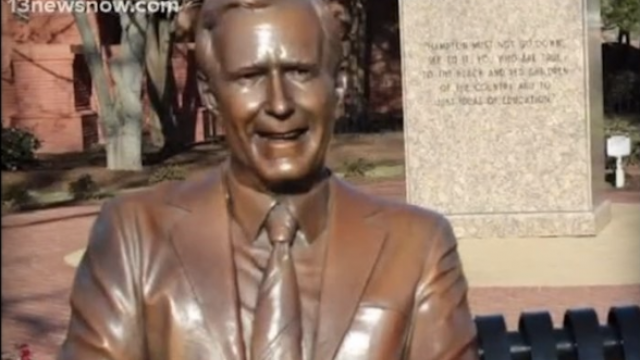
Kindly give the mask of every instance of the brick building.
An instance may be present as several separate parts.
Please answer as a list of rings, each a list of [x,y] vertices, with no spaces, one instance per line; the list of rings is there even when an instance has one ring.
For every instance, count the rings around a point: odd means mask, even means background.
[[[23,21],[12,15],[8,3],[2,1],[2,122],[4,126],[15,126],[30,130],[42,141],[42,148],[38,151],[49,153],[76,152],[88,149],[102,141],[98,121],[98,103],[92,88],[90,75],[81,50],[81,40],[72,15],[63,13],[49,14],[39,13],[30,15],[28,21]],[[120,31],[118,18],[102,13],[99,18],[95,16],[91,19],[95,32],[99,37],[101,45],[116,48],[104,53],[117,52],[117,39]],[[193,61],[192,51],[187,44],[177,46],[173,62],[179,92],[185,91],[187,63]],[[210,118],[200,105],[197,112],[195,141],[205,140],[205,130],[211,133],[210,126],[204,127],[203,120]],[[146,113],[149,114],[148,104],[145,100]],[[187,85],[194,87],[195,83]]]
[[[29,129],[43,142],[40,152],[55,153],[84,151],[101,142],[98,120],[98,105],[91,83],[91,78],[81,51],[81,40],[72,15],[67,13],[47,14],[43,13],[31,14],[28,21],[19,21],[12,15],[8,3],[2,0],[2,122],[4,126],[15,126]],[[369,106],[371,113],[378,115],[401,113],[402,101],[397,1],[382,1],[371,4],[371,21],[378,25],[371,29],[371,49]],[[105,47],[117,47],[120,30],[119,20],[115,15],[102,13],[91,19],[94,31],[99,36],[100,44]],[[194,91],[195,83],[186,84],[187,66],[193,59],[192,52],[186,44],[180,44],[174,53],[173,63],[178,91]],[[203,107],[199,106],[195,119],[195,138],[196,142],[204,140],[216,132],[216,126]]]

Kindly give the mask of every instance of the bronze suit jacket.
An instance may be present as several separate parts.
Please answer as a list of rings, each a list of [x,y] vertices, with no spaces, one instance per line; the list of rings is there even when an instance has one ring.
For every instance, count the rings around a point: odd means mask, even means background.
[[[58,360],[245,360],[238,313],[236,285],[228,231],[229,221],[220,171],[216,170],[202,180],[170,183],[137,193],[119,197],[104,205],[92,230],[87,250],[78,268],[71,296],[72,313],[67,335],[58,356]],[[448,221],[435,212],[366,195],[333,176],[330,180],[331,202],[328,223],[329,242],[324,273],[314,360],[477,360],[476,334],[467,303],[467,286],[456,247],[456,241]]]

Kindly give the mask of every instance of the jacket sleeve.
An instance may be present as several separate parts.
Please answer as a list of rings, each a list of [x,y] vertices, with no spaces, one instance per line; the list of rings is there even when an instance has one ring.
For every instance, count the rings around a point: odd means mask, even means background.
[[[132,255],[136,254],[135,247],[135,237],[139,236],[122,224],[122,206],[117,206],[118,200],[112,200],[103,206],[90,232],[88,246],[76,272],[70,298],[71,314],[66,337],[58,354],[57,360],[135,360],[144,359],[144,350],[143,321],[140,309],[139,287],[136,278],[135,260]]]
[[[408,340],[406,360],[479,360],[478,350],[476,342],[476,329],[470,311],[467,298],[468,287],[458,252],[456,239],[449,221],[443,217],[438,220],[438,229],[428,242],[428,251],[423,270],[416,291],[412,322]]]

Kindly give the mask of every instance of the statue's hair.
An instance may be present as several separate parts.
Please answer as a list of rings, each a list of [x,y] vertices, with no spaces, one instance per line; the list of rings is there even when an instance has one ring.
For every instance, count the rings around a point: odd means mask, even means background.
[[[213,33],[216,27],[227,12],[238,9],[261,9],[292,1],[306,1],[312,5],[317,15],[322,28],[324,37],[323,56],[326,63],[332,70],[337,71],[343,56],[342,43],[342,25],[336,18],[327,0],[204,0],[200,13],[200,17],[195,32],[196,60],[201,70],[208,74],[213,73],[216,59],[212,59],[210,55],[215,55],[213,44]]]

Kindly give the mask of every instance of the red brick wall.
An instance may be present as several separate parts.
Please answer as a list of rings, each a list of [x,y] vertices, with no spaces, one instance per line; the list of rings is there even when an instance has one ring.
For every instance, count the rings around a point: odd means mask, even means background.
[[[75,20],[71,14],[63,13],[48,14],[40,13],[35,13],[30,15],[28,22],[12,19],[8,30],[16,43],[27,44],[69,44],[80,43],[81,40],[75,24]],[[95,19],[90,17],[91,22],[95,25]]]
[[[2,72],[1,95],[2,98],[1,102],[2,110],[2,124],[7,125],[10,118],[15,115],[16,111],[16,98],[14,82],[14,78],[11,69],[10,64],[7,69]]]
[[[19,45],[14,48],[13,59],[13,70],[17,85],[15,89],[17,99],[18,111],[17,116],[64,117],[74,114],[73,71],[72,63],[75,56],[68,45],[34,45]]]
[[[2,45],[2,120],[4,125],[15,126],[30,129],[42,142],[41,152],[56,152],[83,151],[95,137],[96,127],[95,115],[90,112],[91,106],[86,102],[87,89],[78,80],[78,60],[71,50],[71,44],[80,44],[80,38],[72,14],[44,14],[40,13],[30,14],[28,22],[18,20],[10,14],[10,8],[3,0]],[[84,99],[84,103],[76,104],[74,92],[78,93],[80,99]],[[76,112],[76,108],[85,110],[83,114]],[[95,28],[95,19],[90,19]]]
[[[2,50],[2,121],[32,128],[45,144],[41,150],[49,152],[80,151],[91,145],[98,136],[97,121],[94,113],[97,109],[97,104],[86,69],[82,67],[81,58],[75,57],[70,48],[81,43],[73,18],[70,14],[32,14],[28,24],[13,20],[3,11],[3,39]],[[397,21],[397,1],[373,2],[372,20],[374,25],[371,72],[371,105],[375,113],[399,113],[402,108],[399,43]],[[185,90],[187,61],[185,46],[180,46],[173,60],[179,93]],[[101,27],[99,32],[95,18],[91,17],[93,26],[102,41],[112,45],[117,39],[117,21],[100,21]],[[207,117],[200,108],[197,113],[196,141],[202,141],[207,137],[204,122]],[[8,5],[2,1],[4,10]],[[112,49],[117,53],[117,45]],[[7,59],[13,60],[9,65]]]
[[[7,2],[3,1],[1,3],[1,14],[2,38],[1,61],[1,74],[2,78],[1,87],[2,124],[5,125],[10,117],[15,112],[15,102],[14,81],[11,66],[11,56],[13,41],[12,35],[10,30],[11,24],[11,14],[10,6]]]
[[[13,90],[15,98],[14,114],[10,119],[11,125],[26,128],[33,132],[42,142],[41,152],[56,152],[83,151],[82,123],[79,116],[75,110],[74,99],[74,73],[73,64],[74,56],[69,45],[65,44],[29,44],[27,45],[16,45],[13,50],[12,59],[14,82]]]

